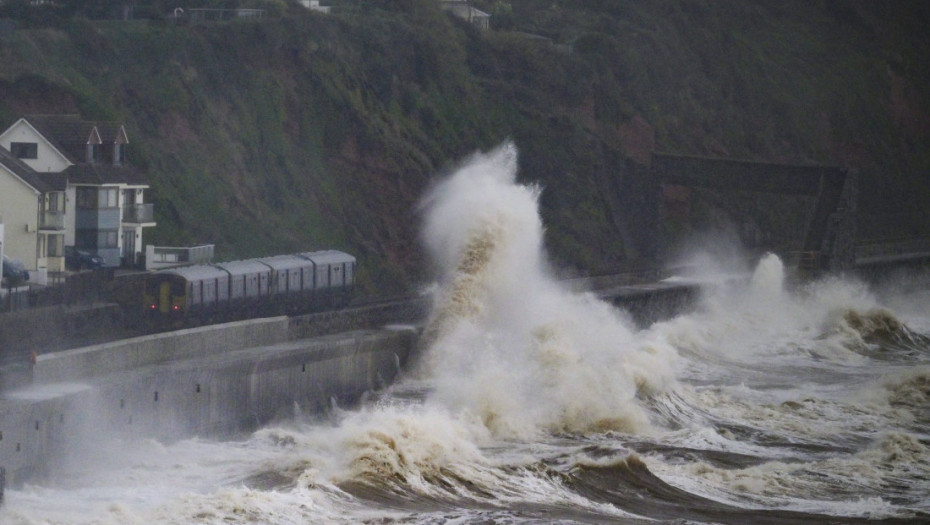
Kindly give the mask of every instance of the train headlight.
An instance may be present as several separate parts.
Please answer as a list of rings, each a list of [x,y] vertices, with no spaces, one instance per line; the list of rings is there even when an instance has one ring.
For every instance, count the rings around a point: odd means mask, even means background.
[[[153,309],[153,310],[157,308],[157,305],[155,304],[151,304],[151,309]]]
[[[179,305],[174,305],[173,308],[176,312],[177,311],[180,309]]]

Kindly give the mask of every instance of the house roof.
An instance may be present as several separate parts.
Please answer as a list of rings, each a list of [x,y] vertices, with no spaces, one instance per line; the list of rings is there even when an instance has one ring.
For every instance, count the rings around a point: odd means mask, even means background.
[[[40,174],[14,156],[5,148],[0,147],[0,164],[38,192],[44,193],[51,191],[64,191],[67,186],[67,180],[63,174],[59,173],[46,173]]]
[[[62,173],[71,184],[87,184],[91,185],[112,184],[148,185],[148,181],[142,173],[132,167],[126,166],[117,166],[106,164],[75,164],[65,169]]]
[[[106,121],[98,122],[82,120],[78,115],[28,115],[23,118],[49,141],[74,164],[81,163],[86,159],[86,144],[102,144],[129,143],[122,123]]]

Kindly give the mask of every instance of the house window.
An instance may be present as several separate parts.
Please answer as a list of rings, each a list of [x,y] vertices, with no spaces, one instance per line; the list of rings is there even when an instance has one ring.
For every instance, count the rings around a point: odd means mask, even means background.
[[[77,229],[75,237],[75,247],[83,249],[87,249],[118,248],[118,230]]]
[[[64,257],[64,235],[49,235],[47,238],[47,243],[46,252],[48,257]]]
[[[46,211],[51,212],[65,212],[65,197],[64,192],[50,192],[45,195]]]
[[[118,208],[118,200],[119,190],[116,188],[100,188],[99,191],[98,202],[99,208]]]
[[[76,190],[76,207],[82,209],[97,209],[97,202],[98,192],[97,188],[91,187],[78,187]]]
[[[96,160],[98,160],[98,148],[96,144],[87,144],[86,150],[87,160],[88,163],[95,163]]]
[[[96,248],[97,234],[97,230],[81,229],[77,229],[75,236],[75,247],[81,249],[92,249]]]
[[[119,166],[117,165],[122,165],[125,160],[125,153],[123,144],[118,144],[114,144],[113,164]]]
[[[117,208],[119,192],[118,188],[80,187],[76,191],[76,204],[78,208],[85,209]]]
[[[118,247],[118,231],[114,230],[101,230],[97,232],[97,248],[114,248]]]
[[[10,146],[10,151],[16,158],[23,159],[37,159],[37,143],[12,142]]]

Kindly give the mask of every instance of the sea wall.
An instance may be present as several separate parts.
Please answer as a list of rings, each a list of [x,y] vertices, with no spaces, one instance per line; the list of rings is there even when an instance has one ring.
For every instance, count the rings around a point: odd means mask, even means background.
[[[153,438],[168,441],[196,435],[222,437],[249,430],[279,418],[291,418],[298,413],[317,414],[329,407],[354,403],[367,392],[377,390],[395,381],[417,341],[415,328],[363,330],[308,339],[287,340],[288,318],[272,318],[185,330],[39,356],[35,363],[32,385],[5,393],[0,401],[0,467],[5,468],[7,484],[16,484],[45,475],[50,467],[70,454],[81,453],[82,447],[100,447],[113,438]]]
[[[644,284],[635,284],[603,289],[597,292],[597,296],[627,311],[631,317],[641,328],[645,328],[653,323],[679,315],[694,308],[699,298],[702,286],[696,283],[682,282],[659,282]]]
[[[244,348],[277,343],[287,340],[289,319],[282,316],[200,327],[133,338],[51,353],[38,355],[32,373],[32,384],[44,384],[86,378],[163,362],[204,356]]]
[[[420,298],[381,305],[349,309],[341,313],[322,313],[292,318],[278,317],[235,322],[151,335],[39,355],[28,369],[21,387],[0,392],[0,468],[5,468],[7,484],[18,484],[51,473],[48,467],[89,449],[97,451],[111,439],[153,438],[168,441],[194,436],[223,437],[254,429],[278,418],[287,420],[302,414],[318,415],[335,405],[352,404],[365,394],[393,383],[412,357],[420,334],[413,326],[360,330],[389,323],[422,322],[429,307],[427,299]],[[600,291],[597,295],[631,311],[637,319],[667,316],[693,305],[698,287],[692,284],[625,285]]]

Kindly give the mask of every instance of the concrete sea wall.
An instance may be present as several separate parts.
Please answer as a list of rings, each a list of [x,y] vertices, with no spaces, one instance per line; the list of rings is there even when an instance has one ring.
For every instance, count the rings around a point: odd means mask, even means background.
[[[294,318],[280,317],[235,322],[146,336],[38,355],[16,389],[0,390],[0,468],[5,469],[7,484],[18,484],[51,473],[49,467],[88,446],[98,450],[108,438],[154,438],[167,441],[193,436],[222,437],[254,429],[277,418],[289,419],[300,413],[317,414],[331,406],[353,403],[366,393],[393,383],[412,357],[420,334],[414,327],[369,329],[389,323],[421,323],[428,313],[429,300],[418,298],[336,312],[317,313]],[[608,287],[597,295],[629,310],[637,320],[647,323],[692,307],[699,287],[680,283]]]
[[[157,334],[46,354],[38,355],[32,374],[32,384],[45,384],[86,378],[163,362],[198,357],[250,347],[278,343],[286,340],[288,332],[288,317],[275,317],[208,326]]]
[[[4,393],[0,401],[0,466],[6,470],[6,483],[17,484],[42,475],[63,456],[79,449],[79,441],[99,442],[112,437],[172,440],[196,435],[218,437],[252,429],[280,417],[292,417],[296,411],[314,413],[332,405],[353,403],[365,393],[393,383],[416,344],[417,332],[412,328],[361,330],[307,339],[289,340],[290,320],[282,317],[217,325],[143,337],[38,356],[32,374],[32,385]]]

